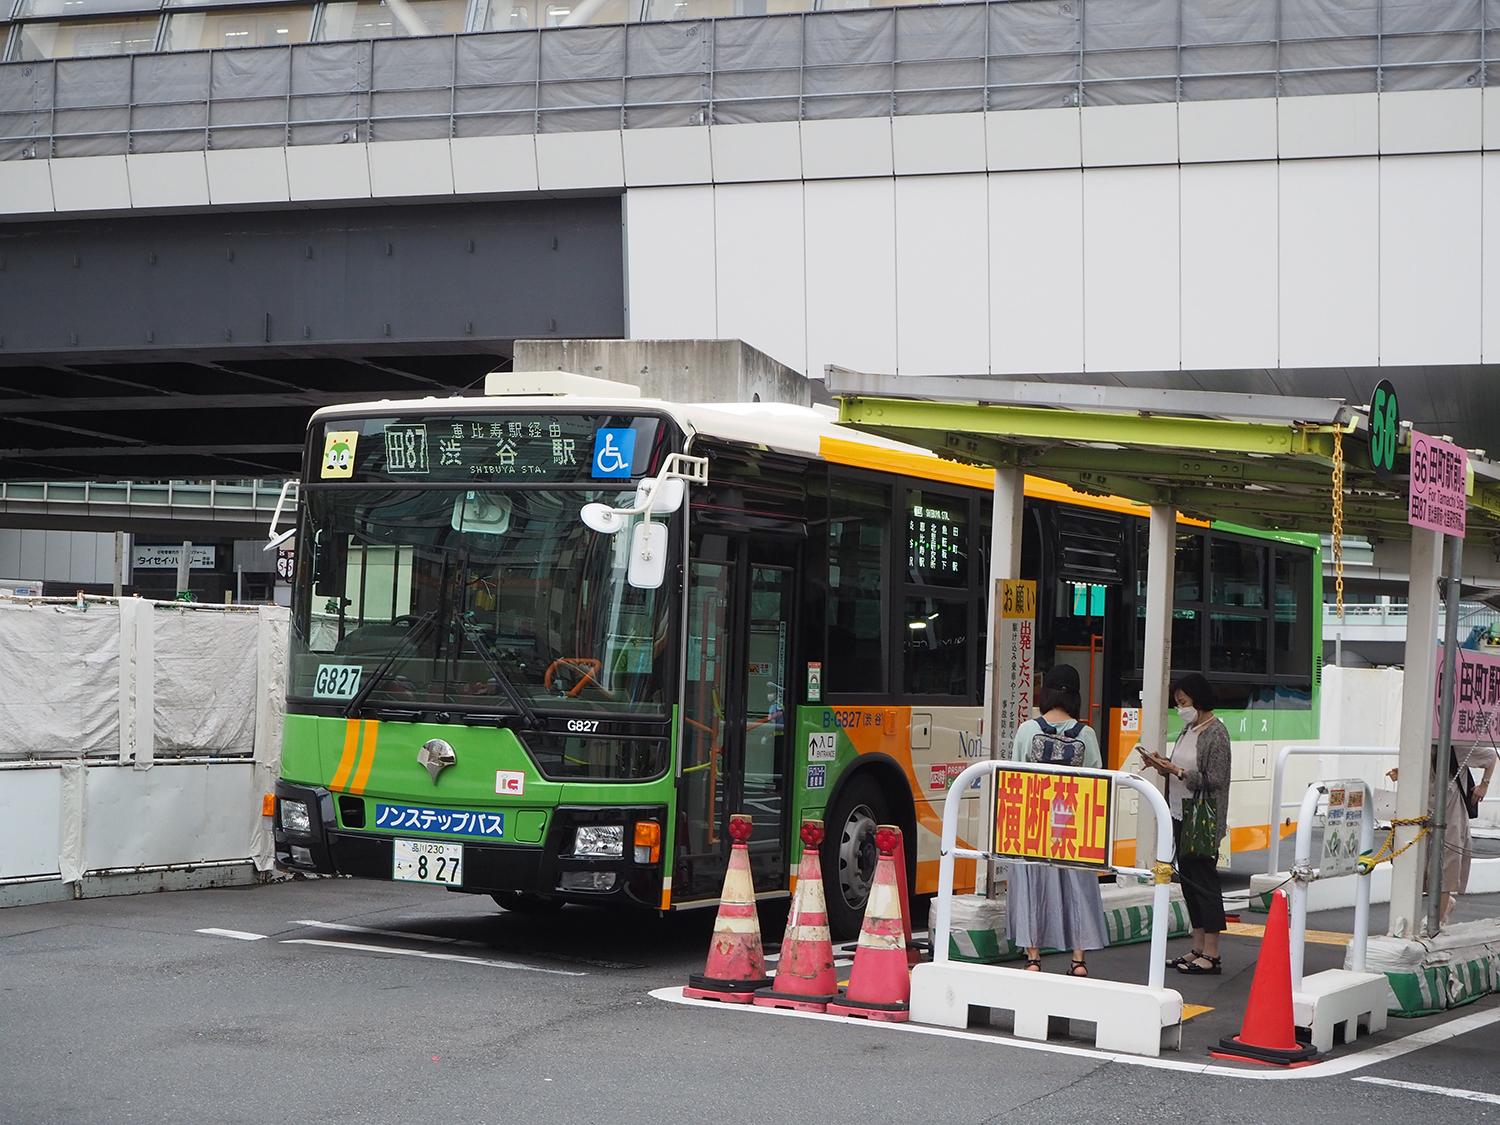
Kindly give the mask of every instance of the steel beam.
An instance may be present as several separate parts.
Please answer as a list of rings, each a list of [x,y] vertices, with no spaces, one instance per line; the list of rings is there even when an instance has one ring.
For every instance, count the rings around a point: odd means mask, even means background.
[[[1305,439],[1288,426],[1161,415],[1130,415],[1028,407],[996,406],[917,400],[874,399],[855,396],[840,399],[840,421],[882,433],[888,429],[955,431],[981,435],[1059,443],[1097,444],[1100,453],[1112,453],[1124,446],[1204,452],[1278,455],[1306,451]]]

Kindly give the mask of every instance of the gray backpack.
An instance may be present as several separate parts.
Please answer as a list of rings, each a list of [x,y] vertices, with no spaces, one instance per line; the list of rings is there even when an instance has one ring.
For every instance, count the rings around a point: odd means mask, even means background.
[[[1086,747],[1080,736],[1084,727],[1083,722],[1076,720],[1066,728],[1053,726],[1044,718],[1039,717],[1035,720],[1040,729],[1033,737],[1027,756],[1027,762],[1070,767],[1079,767],[1083,765]]]

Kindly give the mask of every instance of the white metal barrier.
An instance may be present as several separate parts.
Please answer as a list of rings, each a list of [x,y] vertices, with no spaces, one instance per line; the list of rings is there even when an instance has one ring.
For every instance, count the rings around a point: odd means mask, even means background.
[[[1385,1027],[1387,1015],[1387,985],[1384,975],[1365,972],[1372,882],[1368,874],[1357,870],[1333,876],[1357,878],[1354,924],[1347,969],[1332,969],[1304,979],[1308,884],[1322,876],[1320,869],[1312,867],[1311,850],[1312,821],[1321,795],[1332,788],[1358,786],[1363,794],[1357,852],[1363,856],[1373,850],[1374,826],[1373,792],[1363,779],[1315,782],[1308,786],[1301,802],[1292,875],[1290,910],[1290,962],[1295,1024],[1310,1030],[1313,1044],[1322,1052],[1332,1049],[1336,1028],[1344,1028],[1345,1043],[1354,1040],[1362,1029],[1369,1034]]]
[[[1155,880],[1148,980],[1145,986],[1107,980],[1038,973],[949,960],[954,871],[956,858],[999,859],[986,850],[957,847],[958,801],[949,801],[944,811],[938,891],[934,906],[933,961],[915,966],[912,976],[912,1019],[954,1027],[966,1027],[970,1005],[1014,1011],[1014,1033],[1022,1038],[1045,1039],[1052,1018],[1084,1021],[1094,1025],[1095,1045],[1101,1049],[1158,1056],[1165,1040],[1180,1047],[1182,997],[1164,986],[1169,910],[1170,865],[1159,863],[1151,870],[1111,866],[1118,873],[1148,876]],[[1114,770],[1057,767],[1007,761],[981,761],[968,766],[953,783],[953,792],[963,792],[978,779],[1005,770],[1110,778],[1144,794],[1157,819],[1157,855],[1171,854],[1171,817],[1161,792],[1138,776]]]
[[[1319,870],[1311,866],[1311,826],[1320,797],[1333,785],[1359,785],[1364,794],[1358,846],[1361,855],[1372,850],[1374,834],[1373,794],[1368,784],[1359,778],[1336,782],[1318,781],[1309,786],[1301,803],[1296,837],[1290,901],[1291,953],[1292,984],[1294,989],[1302,986],[1308,904],[1307,884],[1320,876]],[[1351,968],[1355,971],[1364,971],[1367,946],[1370,902],[1370,880],[1367,875],[1350,874],[1357,878],[1354,927],[1351,945]]]
[[[1293,755],[1319,754],[1353,756],[1399,756],[1399,748],[1383,746],[1331,746],[1302,744],[1283,747],[1278,753],[1273,768],[1270,802],[1268,814],[1269,839],[1266,873],[1273,875],[1280,871],[1280,855],[1281,835],[1279,829],[1282,812],[1294,803],[1281,800],[1286,760]]]

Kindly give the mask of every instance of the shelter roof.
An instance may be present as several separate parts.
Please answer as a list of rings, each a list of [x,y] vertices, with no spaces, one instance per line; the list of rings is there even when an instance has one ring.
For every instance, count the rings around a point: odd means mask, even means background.
[[[1267,530],[1328,532],[1332,524],[1334,464],[1342,461],[1344,532],[1379,539],[1409,538],[1407,475],[1378,478],[1368,457],[1369,410],[1339,399],[1018,381],[979,376],[897,376],[866,374],[830,366],[826,381],[846,424],[971,464],[1015,468],[1090,493],[1120,496],[1146,503],[1168,503],[1184,514]],[[1500,465],[1470,450],[1468,536],[1484,536],[1500,549]],[[1396,471],[1409,456],[1413,428],[1403,421]]]

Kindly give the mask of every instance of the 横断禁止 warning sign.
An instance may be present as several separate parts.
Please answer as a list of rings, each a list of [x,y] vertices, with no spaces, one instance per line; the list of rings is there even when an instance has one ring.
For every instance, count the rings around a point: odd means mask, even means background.
[[[1104,869],[1109,867],[1112,799],[1112,779],[1059,771],[1001,769],[995,773],[996,807],[992,852],[1002,858]]]

